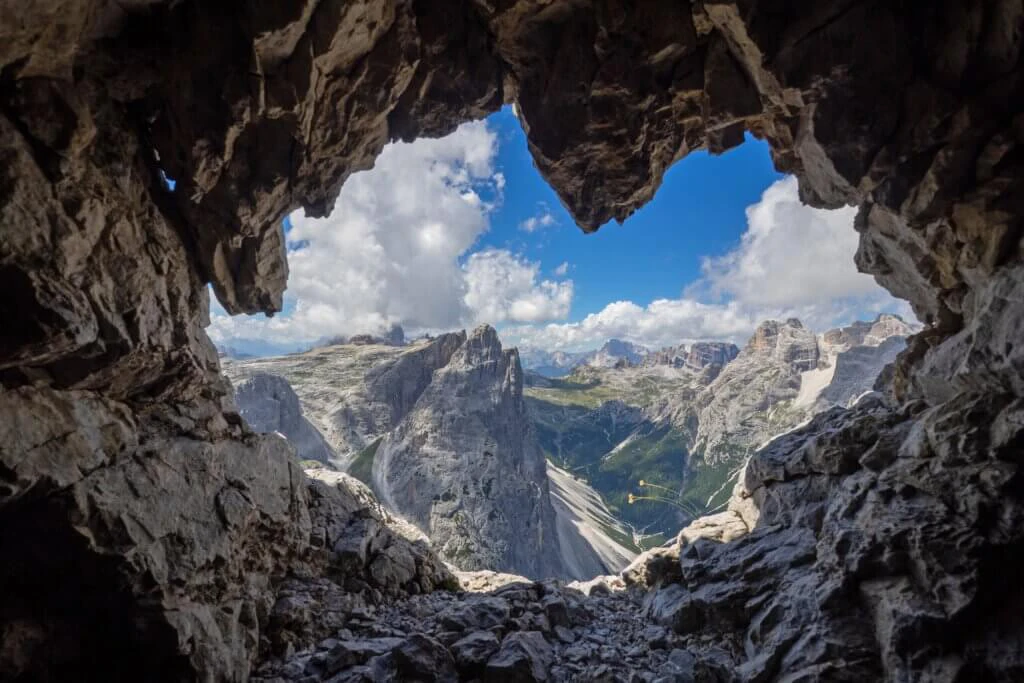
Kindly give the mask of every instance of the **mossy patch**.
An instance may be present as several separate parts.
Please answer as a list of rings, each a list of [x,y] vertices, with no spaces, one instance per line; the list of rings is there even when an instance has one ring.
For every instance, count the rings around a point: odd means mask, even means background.
[[[372,474],[374,461],[376,453],[383,439],[383,437],[377,439],[359,453],[352,462],[348,470],[348,474],[363,482],[373,490]]]

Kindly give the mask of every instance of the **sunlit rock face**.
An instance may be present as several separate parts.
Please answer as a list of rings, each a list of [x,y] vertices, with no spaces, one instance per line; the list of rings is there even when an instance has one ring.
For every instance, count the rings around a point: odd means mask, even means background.
[[[819,350],[814,332],[804,327],[798,319],[785,321],[767,321],[761,324],[744,348],[721,372],[696,400],[699,424],[695,440],[709,462],[725,459],[740,460],[765,439],[793,425],[793,421],[781,418],[772,411],[780,404],[787,404],[797,397],[801,387],[801,374],[818,366]]]
[[[279,376],[268,374],[254,374],[234,387],[234,400],[239,413],[254,431],[262,433],[279,433],[295,446],[299,459],[328,464],[335,455],[328,443],[304,415],[297,395],[285,379]]]
[[[383,500],[425,530],[445,557],[464,570],[493,569],[535,577],[565,577],[567,573],[560,554],[545,465],[523,398],[523,375],[516,350],[504,350],[493,327],[482,326],[471,333],[446,366],[437,371],[415,406],[377,448],[373,466],[374,486]]]
[[[0,566],[0,672],[40,679],[243,679],[272,645],[264,639],[281,586],[302,570],[313,543],[309,489],[282,441],[252,435],[225,401],[228,390],[205,332],[208,283],[229,312],[278,311],[287,275],[281,217],[296,206],[322,216],[349,173],[368,167],[387,140],[436,134],[514,101],[538,168],[586,231],[628,215],[653,196],[667,167],[691,151],[734,147],[747,130],[769,141],[778,169],[798,175],[803,199],[821,207],[860,204],[858,265],[911,304],[927,328],[913,339],[892,373],[892,392],[861,408],[827,414],[753,458],[747,487],[762,507],[760,527],[736,544],[691,543],[657,612],[679,630],[723,635],[718,651],[744,677],[958,680],[1020,680],[1022,519],[1020,473],[1024,269],[1021,265],[1021,6],[999,0],[941,3],[585,2],[214,2],[6,0],[0,5],[0,272],[4,329],[0,337],[0,557],[19,559]],[[369,584],[357,562],[348,585]]]
[[[324,437],[332,450],[331,464],[340,469],[348,469],[357,455],[369,449],[397,425],[412,408],[430,383],[435,371],[447,365],[455,351],[465,342],[465,333],[450,333],[402,346],[362,343],[328,344],[301,354],[223,363],[224,374],[241,390],[254,375],[267,374],[281,376],[305,407],[305,416]],[[250,422],[256,431],[265,431],[272,426],[264,422]],[[244,408],[244,398],[235,400]],[[243,409],[243,417],[250,418]]]
[[[224,371],[233,383],[238,410],[255,432],[279,431],[292,442],[305,466],[324,467],[308,460],[325,444],[331,448],[326,462],[367,484],[386,508],[418,526],[433,541],[435,550],[456,568],[513,572],[535,578],[588,579],[623,567],[633,555],[609,534],[630,536],[607,512],[593,491],[564,472],[554,472],[559,485],[548,481],[543,454],[523,397],[524,376],[514,349],[503,349],[493,328],[482,326],[471,333],[449,333],[403,345],[354,343],[329,345],[286,356],[224,362]]]

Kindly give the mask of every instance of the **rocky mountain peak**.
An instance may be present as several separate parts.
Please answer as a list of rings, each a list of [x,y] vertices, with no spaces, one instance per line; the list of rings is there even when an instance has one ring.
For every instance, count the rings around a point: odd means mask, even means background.
[[[696,342],[690,348],[686,356],[686,365],[693,368],[702,370],[707,367],[713,365],[723,366],[735,359],[739,352],[739,348],[735,344],[722,342]]]
[[[405,343],[405,335],[403,327],[394,323],[384,335],[384,340],[391,345],[400,346]]]
[[[822,334],[822,341],[827,351],[833,352],[849,349],[856,346],[877,346],[890,337],[907,337],[914,333],[915,328],[900,317],[892,314],[881,314],[873,321],[856,321],[844,327],[830,329]]]
[[[467,336],[466,349],[484,349],[491,351],[501,352],[502,346],[497,332],[490,324],[481,324],[473,330]]]
[[[891,337],[908,337],[915,332],[915,328],[900,317],[892,314],[882,314],[872,323],[862,343],[869,346],[877,346]]]
[[[280,312],[289,268],[280,217],[295,209],[325,217],[348,176],[371,165],[387,141],[441,135],[514,101],[537,167],[579,225],[590,232],[651,200],[667,168],[693,150],[725,151],[754,132],[768,143],[778,170],[798,175],[801,199],[822,209],[859,204],[857,264],[930,326],[898,363],[893,395],[825,414],[751,458],[745,481],[764,522],[738,543],[686,544],[642,618],[663,622],[684,639],[664,648],[678,669],[621,673],[674,679],[1023,680],[1021,570],[1024,510],[1019,483],[1024,387],[1024,266],[1019,249],[1024,171],[1021,134],[1023,10],[1019,2],[868,3],[696,2],[615,3],[615,11],[595,11],[590,2],[390,2],[316,3],[41,0],[4,3],[0,25],[0,279],[5,293],[0,402],[0,557],[0,678],[20,680],[247,680],[270,642],[298,654],[342,624],[274,643],[275,631],[334,616],[344,624],[363,622],[348,601],[386,550],[385,573],[403,577],[377,586],[429,591],[413,546],[362,531],[378,523],[338,490],[334,505],[304,481],[281,439],[254,435],[226,409],[228,388],[207,333],[210,287],[229,313]],[[543,663],[576,658],[544,647],[529,621],[501,627],[501,651],[486,665],[488,681],[521,677],[524,652],[540,652],[537,679],[613,680],[619,671],[552,671]],[[327,638],[324,654],[295,663],[291,678],[372,679],[373,670],[336,671],[371,659]],[[418,626],[377,658],[406,667],[426,650],[452,656],[420,635],[450,633]],[[463,414],[476,403],[461,398],[454,411],[436,411],[437,431],[494,422]],[[750,396],[777,406],[791,385],[756,387],[733,373]],[[583,649],[578,661],[629,662],[628,649]],[[500,522],[525,538],[543,529],[530,518]],[[297,592],[280,577],[304,577],[320,593]],[[163,170],[178,182],[171,193],[159,179]],[[461,449],[437,455],[463,465]],[[434,678],[455,677],[437,665]]]
[[[585,356],[582,360],[584,364],[596,367],[611,368],[623,362],[629,365],[636,365],[641,363],[648,352],[645,348],[633,343],[616,339],[610,339],[604,343],[600,349]]]
[[[847,348],[863,344],[864,339],[872,327],[872,323],[863,321],[855,321],[849,325],[842,327],[828,330],[822,334],[822,340],[824,344],[830,347],[842,347]]]
[[[768,320],[761,323],[741,354],[769,356],[789,364],[795,372],[800,372],[813,369],[817,366],[819,357],[816,338],[813,332],[809,330],[796,318],[791,318],[783,322]]]
[[[523,374],[516,349],[504,350],[493,327],[483,325],[470,332],[446,366],[437,369],[409,414],[386,436],[375,453],[372,467],[374,488],[388,506],[408,518],[427,533],[445,558],[463,569],[498,569],[536,577],[565,576],[548,484],[545,461],[523,399]]]
[[[685,364],[687,355],[687,348],[683,343],[676,347],[668,346],[656,351],[652,351],[645,356],[641,364],[646,367],[661,365],[666,365],[674,367],[681,367]]]
[[[521,387],[522,383],[522,372],[519,360],[518,350],[514,349],[504,350],[496,330],[489,325],[484,324],[479,326],[466,336],[465,341],[452,358],[452,363],[460,367],[474,367],[483,370],[489,369],[491,372],[507,374],[510,381]]]
[[[628,357],[636,355],[645,350],[641,347],[630,342],[617,339],[610,339],[599,349],[603,352],[620,357]]]

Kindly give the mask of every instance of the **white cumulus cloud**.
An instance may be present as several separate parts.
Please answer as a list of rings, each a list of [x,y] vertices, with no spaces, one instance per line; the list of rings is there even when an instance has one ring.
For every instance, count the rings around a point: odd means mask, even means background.
[[[569,280],[560,281],[546,280],[538,281],[540,265],[518,257],[505,250],[488,249],[471,255],[464,268],[468,291],[465,297],[465,303],[474,313],[480,322],[506,321],[511,322],[538,322],[562,318],[568,315],[573,297],[573,282]]]
[[[734,303],[724,304],[707,304],[685,299],[657,299],[644,307],[630,301],[616,301],[578,322],[532,326],[520,326],[505,328],[503,338],[534,348],[575,350],[596,347],[611,338],[631,341],[654,349],[699,339],[735,339],[749,334],[758,323],[753,313]]]
[[[504,334],[509,340],[529,347],[570,350],[596,347],[609,338],[619,338],[654,348],[699,340],[727,340],[743,344],[763,319],[796,317],[816,331],[884,312],[895,312],[913,321],[909,305],[892,297],[869,276],[858,272],[853,260],[857,245],[857,234],[853,228],[855,208],[824,211],[800,203],[795,177],[774,182],[764,193],[760,201],[747,208],[747,228],[738,246],[724,255],[704,260],[701,279],[685,289],[678,299],[658,299],[645,306],[627,301],[614,302],[576,322],[506,328]]]
[[[543,205],[537,214],[526,219],[519,223],[519,229],[528,233],[532,233],[542,228],[553,226],[558,222],[547,206]]]
[[[566,315],[572,298],[572,282],[537,281],[537,267],[499,250],[469,255],[480,236],[489,228],[489,214],[501,200],[506,178],[494,168],[498,149],[497,135],[482,122],[464,124],[448,137],[387,144],[371,170],[354,174],[344,185],[328,218],[309,218],[300,210],[289,216],[289,274],[285,311],[273,318],[228,316],[215,306],[209,331],[214,341],[225,344],[241,338],[283,344],[310,342],[329,336],[381,331],[395,322],[409,329],[450,329],[480,321],[493,323],[547,320]]]
[[[715,292],[726,294],[746,303],[778,306],[827,305],[836,300],[881,295],[882,291],[871,276],[857,271],[853,258],[858,242],[858,234],[852,228],[857,209],[850,207],[831,211],[812,208],[799,202],[796,177],[789,177],[775,183],[766,190],[759,202],[747,208],[747,228],[739,246],[722,257],[704,259],[703,270],[705,283]]]

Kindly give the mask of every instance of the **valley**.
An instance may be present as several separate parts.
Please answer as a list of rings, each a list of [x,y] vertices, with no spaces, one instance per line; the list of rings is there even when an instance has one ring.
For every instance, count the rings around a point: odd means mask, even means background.
[[[597,352],[577,354],[577,363],[559,378],[523,368],[517,350],[503,348],[495,330],[487,326],[404,343],[368,337],[281,357],[224,361],[225,372],[235,385],[239,411],[258,431],[278,431],[291,441],[305,466],[345,471],[370,487],[391,512],[422,529],[445,559],[463,570],[493,569],[538,577],[584,578],[621,570],[637,553],[669,541],[694,519],[723,510],[751,452],[831,406],[852,406],[903,347],[912,326],[893,316],[814,334],[795,319],[764,322],[742,349],[730,344],[699,342],[653,352],[614,339]]]

